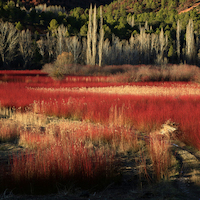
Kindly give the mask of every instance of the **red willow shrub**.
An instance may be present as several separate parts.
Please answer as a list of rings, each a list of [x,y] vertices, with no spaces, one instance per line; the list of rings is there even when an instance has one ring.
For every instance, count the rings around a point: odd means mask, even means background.
[[[51,147],[44,150],[39,149],[32,153],[27,152],[25,155],[23,154],[20,156],[13,156],[11,160],[11,173],[7,178],[4,183],[7,188],[11,188],[15,187],[21,192],[26,192],[30,193],[32,187],[36,193],[57,192],[56,183],[64,184],[68,183],[70,186],[70,183],[74,183],[85,188],[95,185],[110,179],[113,175],[116,164],[114,160],[114,154],[108,150],[97,150],[85,148],[84,144],[74,141],[70,141],[69,143],[65,144],[58,139],[54,145],[51,145]]]
[[[94,122],[100,122],[105,124],[109,123],[111,119],[116,123],[133,126],[142,132],[150,132],[160,127],[166,120],[170,119],[174,122],[179,123],[182,134],[181,139],[189,144],[192,144],[200,150],[200,134],[198,130],[200,118],[199,114],[200,108],[200,97],[183,96],[178,98],[174,97],[141,96],[125,95],[118,95],[96,94],[84,93],[80,94],[72,93],[69,97],[63,98],[60,96],[55,97],[56,100],[45,101],[36,103],[40,106],[40,112],[48,114],[72,118],[82,120],[88,120]]]
[[[40,112],[49,115],[54,115],[62,117],[72,118],[82,120],[87,120],[95,122],[108,123],[110,118],[118,122],[120,118],[126,125],[133,126],[141,131],[149,132],[153,129],[159,128],[160,125],[169,119],[179,124],[182,131],[182,140],[192,144],[200,150],[200,134],[198,129],[200,118],[199,114],[200,108],[200,96],[182,96],[178,97],[164,96],[161,97],[157,96],[144,96],[108,94],[103,94],[83,92],[67,91],[57,91],[51,92],[44,90],[28,90],[23,83],[0,84],[0,100],[2,106],[12,107],[13,106],[22,108],[27,106],[34,107],[35,112]]]
[[[137,146],[133,146],[135,141],[137,144],[137,138],[133,131],[130,130],[123,127],[112,127],[83,122],[81,123],[66,121],[54,124],[50,124],[45,128],[45,132],[37,130],[27,131],[21,129],[20,134],[19,144],[26,147],[30,150],[25,153],[11,157],[11,164],[10,175],[8,172],[4,179],[4,189],[9,188],[14,188],[20,192],[30,192],[32,187],[37,192],[52,192],[52,188],[56,193],[56,183],[70,186],[72,182],[79,186],[87,187],[95,185],[103,185],[108,182],[114,177],[116,178],[116,170],[119,163],[115,156],[115,149],[111,148],[107,146],[113,146],[120,151],[128,150],[133,148],[137,148]]]

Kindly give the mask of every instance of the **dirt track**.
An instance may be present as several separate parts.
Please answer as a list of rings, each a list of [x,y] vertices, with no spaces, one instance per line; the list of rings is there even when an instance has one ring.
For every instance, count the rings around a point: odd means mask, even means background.
[[[179,12],[179,14],[187,12],[200,5],[200,2],[197,3],[190,7],[186,9]]]

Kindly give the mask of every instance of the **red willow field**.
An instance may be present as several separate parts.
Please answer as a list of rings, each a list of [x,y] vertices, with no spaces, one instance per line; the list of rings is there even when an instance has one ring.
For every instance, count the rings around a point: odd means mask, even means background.
[[[166,88],[174,87],[182,89],[186,88],[192,88],[199,91],[199,84],[181,82],[177,83],[173,82],[164,83],[160,82],[138,83],[115,83],[106,77],[68,77],[63,81],[55,81],[48,77],[44,74],[37,71],[31,72],[24,71],[19,74],[8,72],[0,77],[2,81],[0,84],[0,97],[1,107],[12,108],[12,111],[25,113],[30,111],[34,115],[56,116],[61,118],[80,121],[81,124],[72,122],[66,123],[58,123],[42,131],[38,129],[28,130],[20,127],[17,124],[11,125],[0,124],[2,142],[4,135],[9,138],[9,134],[13,137],[20,137],[19,142],[30,149],[23,155],[13,155],[10,168],[10,173],[6,172],[3,179],[6,187],[11,188],[21,184],[21,191],[29,181],[34,187],[39,188],[44,184],[51,188],[58,179],[61,184],[68,180],[78,180],[83,183],[88,182],[89,185],[99,182],[99,180],[104,178],[110,179],[115,173],[115,168],[118,164],[113,148],[101,147],[102,143],[111,144],[117,149],[123,149],[132,147],[137,148],[137,133],[148,135],[158,129],[169,119],[179,124],[180,132],[177,136],[179,140],[200,150],[200,132],[199,128],[200,118],[200,95],[187,95],[183,93],[185,95],[161,95],[157,94],[149,95],[138,95],[131,94],[131,86],[145,88],[153,87],[159,91],[159,87]],[[166,167],[158,166],[155,155],[155,151],[150,141],[150,152],[154,166],[155,173],[158,179],[162,178],[169,164],[166,156],[163,162]],[[107,87],[111,90],[117,86],[125,86],[116,88],[121,91],[126,86],[130,86],[130,93],[124,94],[111,94],[104,92],[93,92],[86,88],[97,87]],[[169,143],[162,143],[162,148],[169,148]],[[157,140],[157,145],[161,143]],[[103,173],[106,177],[101,177]],[[4,181],[9,179],[12,181]]]

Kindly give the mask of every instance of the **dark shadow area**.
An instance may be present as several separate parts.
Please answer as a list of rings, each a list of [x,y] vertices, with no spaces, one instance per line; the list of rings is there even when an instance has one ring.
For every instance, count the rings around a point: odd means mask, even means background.
[[[111,0],[72,0],[74,1],[70,0],[51,0],[47,1],[47,0],[45,1],[50,3],[47,4],[52,5],[61,5],[65,7],[66,7],[67,10],[70,10],[77,7],[88,8],[89,8],[90,4],[92,3],[94,5],[96,4],[97,6],[109,4],[113,1]]]
[[[47,4],[47,6],[52,5],[59,5],[65,7],[68,11],[74,8],[79,7],[86,9],[84,8],[89,8],[90,4],[93,3],[91,4],[95,5],[95,3],[98,8],[101,5],[108,5],[113,1],[111,0],[36,0],[28,1],[22,0],[21,2],[27,6],[29,6],[27,5],[33,6],[41,4]],[[14,0],[14,2],[17,2],[17,0]],[[2,0],[5,2],[6,2],[6,0]]]

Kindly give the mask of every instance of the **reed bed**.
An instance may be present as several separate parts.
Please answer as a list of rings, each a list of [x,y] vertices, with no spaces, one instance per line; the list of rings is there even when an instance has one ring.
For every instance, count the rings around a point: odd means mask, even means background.
[[[0,124],[12,124],[14,119],[16,119],[16,127],[19,133],[14,137],[18,138],[19,145],[25,147],[26,151],[18,154],[14,154],[10,158],[9,170],[3,167],[1,172],[4,174],[1,186],[1,190],[16,188],[16,192],[24,193],[31,193],[33,188],[36,193],[57,192],[56,184],[65,184],[68,188],[72,184],[87,189],[94,186],[99,188],[110,182],[114,177],[118,177],[118,170],[119,162],[117,156],[118,153],[129,151],[138,147],[136,145],[137,138],[134,134],[134,131],[122,127],[106,126],[94,124],[87,122],[78,122],[66,120],[65,119],[59,120],[56,118],[49,122],[47,121],[50,119],[43,120],[42,128],[41,130],[40,115],[35,120],[33,127],[26,123],[31,114],[23,113],[23,123],[20,124],[17,116],[22,114],[16,114],[15,118],[9,119],[2,119]],[[1,138],[7,138],[1,131]]]
[[[170,177],[169,169],[171,165],[171,138],[163,138],[158,134],[161,126],[169,119],[178,124],[179,129],[176,138],[200,150],[199,114],[200,110],[199,84],[189,83],[160,83],[156,82],[127,84],[110,87],[112,83],[102,83],[103,79],[87,81],[79,79],[79,84],[72,82],[75,80],[68,80],[69,83],[55,81],[46,83],[30,82],[0,83],[1,116],[0,125],[0,142],[8,142],[15,141],[27,150],[19,154],[14,154],[10,157],[9,166],[0,168],[3,175],[1,179],[1,190],[17,188],[17,192],[27,193],[34,193],[33,189],[39,193],[43,193],[57,190],[57,184],[67,185],[74,184],[86,188],[107,183],[120,178],[120,155],[134,154],[137,152],[138,176],[143,176],[150,180],[157,181]],[[74,89],[73,84],[79,85]],[[107,87],[101,88],[102,84]]]
[[[93,92],[89,92],[84,90],[80,92],[81,89],[75,89],[71,90],[65,89],[51,89],[31,90],[20,85],[14,84],[4,84],[0,89],[2,96],[0,97],[1,105],[5,107],[15,107],[15,109],[20,109],[25,110],[29,109],[37,113],[62,117],[79,120],[83,120],[98,123],[109,123],[110,116],[115,116],[114,120],[126,126],[132,126],[141,131],[148,132],[158,127],[167,120],[170,119],[180,124],[183,135],[182,139],[192,144],[199,149],[199,133],[198,129],[199,113],[199,105],[200,98],[198,94],[199,90],[198,85],[189,85],[185,87],[179,86],[172,90],[167,87],[162,88],[158,87],[147,87],[143,88],[144,93],[146,91],[148,95],[116,94],[125,87],[115,88],[109,88],[110,90],[114,89],[116,92],[113,94]],[[162,91],[166,91],[166,95],[158,95]],[[135,90],[139,93],[141,88]],[[128,86],[131,94],[132,89]],[[186,91],[191,92],[188,95]],[[8,87],[10,92],[7,92]],[[172,93],[170,96],[170,90]]]

